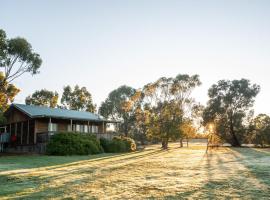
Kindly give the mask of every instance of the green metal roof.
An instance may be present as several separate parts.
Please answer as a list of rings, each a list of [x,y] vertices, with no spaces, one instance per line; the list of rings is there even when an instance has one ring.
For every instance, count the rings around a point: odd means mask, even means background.
[[[90,121],[103,122],[109,122],[102,117],[96,114],[84,111],[79,111],[71,110],[56,108],[52,108],[41,106],[28,105],[20,104],[12,104],[11,107],[15,107],[16,108],[27,115],[32,118],[37,118],[41,117],[54,118],[68,119],[77,120]]]

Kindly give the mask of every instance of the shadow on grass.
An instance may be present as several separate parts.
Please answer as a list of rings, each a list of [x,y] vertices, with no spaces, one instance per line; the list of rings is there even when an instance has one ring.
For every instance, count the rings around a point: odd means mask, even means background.
[[[220,181],[216,181],[214,178],[214,169],[221,167],[226,172],[227,168],[223,166],[221,159],[219,157],[217,163],[212,163],[214,162],[213,157],[217,155],[213,155],[213,149],[209,149],[209,151],[208,152],[204,154],[203,158],[204,162],[203,169],[205,172],[206,179],[201,187],[198,187],[187,189],[187,191],[178,193],[174,195],[170,195],[165,197],[164,199],[170,200],[187,199],[217,199],[216,192],[220,187],[224,185],[224,183]]]
[[[270,152],[266,151],[262,151],[261,149],[251,148],[231,148],[231,149],[235,156],[240,155],[244,158],[242,163],[251,173],[259,182],[263,184],[268,188],[269,194],[269,199],[270,197]]]
[[[51,156],[41,155],[21,156],[13,156],[1,157],[0,160],[0,172],[3,171],[17,170],[30,169],[44,167],[48,167],[60,165],[67,164],[80,161],[90,160],[105,159],[114,157],[123,155],[121,154],[96,154],[98,155],[80,156]]]
[[[232,160],[224,160],[224,156],[226,156],[226,153],[220,155],[219,153],[215,154],[215,151],[211,151],[204,155],[204,170],[206,174],[206,178],[201,187],[198,187],[187,189],[187,191],[176,193],[178,194],[166,196],[165,199],[228,199],[235,198],[239,199],[243,198],[248,199],[270,199],[270,189],[269,185],[270,181],[270,170],[269,165],[262,167],[262,169],[260,165],[256,165],[253,167],[242,161],[251,160],[250,156],[256,157],[260,157],[265,158],[265,156],[269,156],[269,152],[259,152],[255,149],[247,149],[244,151],[241,149],[231,148],[230,154],[232,154],[233,158]],[[235,163],[243,165],[250,170],[253,175],[262,183],[269,186],[267,190],[263,190],[252,185],[247,186],[246,178],[244,174],[241,176],[235,176],[234,174],[230,174],[231,168],[226,164],[231,163]],[[220,173],[229,175],[225,178],[220,178],[214,174],[216,173]],[[236,172],[241,173],[237,168]],[[245,158],[245,156],[249,156],[249,158]]]
[[[51,170],[54,172],[43,175],[32,175],[31,171],[20,174],[15,171],[8,175],[0,175],[0,197],[7,197],[17,198],[35,199],[45,197],[57,197],[57,194],[61,195],[61,190],[66,192],[73,189],[71,188],[79,182],[90,181],[83,178],[77,179],[72,179],[65,183],[63,187],[61,186],[57,188],[51,187],[49,186],[55,181],[62,179],[68,178],[72,175],[85,175],[93,174],[97,171],[104,171],[109,170],[110,172],[119,169],[113,165],[123,162],[123,165],[127,165],[148,157],[168,152],[159,149],[151,150],[146,150],[129,153],[119,154],[105,154],[93,156],[71,156],[67,157],[55,156],[40,156],[18,157],[18,162],[14,155],[11,160],[4,161],[0,159],[0,163],[12,164],[14,162],[21,163],[12,168],[14,169],[30,169],[42,167],[49,167],[42,170],[50,171]],[[61,167],[67,168],[72,166],[76,166],[73,170],[61,169]],[[37,159],[35,164],[29,162],[34,159]],[[97,162],[94,166],[90,164],[93,162]],[[41,160],[43,159],[47,159],[47,161]]]
[[[67,170],[58,175],[49,175],[41,176],[39,177],[46,180],[49,182],[53,180],[57,180],[59,178],[65,178],[71,175],[71,174],[74,175],[93,174],[98,171],[104,171],[102,172],[109,171],[111,172],[120,168],[116,165],[120,163],[121,163],[121,167],[135,163],[142,159],[144,159],[150,156],[159,156],[159,155],[167,153],[167,151],[161,150],[155,150],[157,151],[153,151],[145,153],[141,155],[137,153],[141,152],[137,152],[110,157],[106,159],[102,159],[88,160],[80,162],[77,162],[62,166],[60,165],[52,168],[46,169],[47,171],[60,169],[58,170],[64,171],[60,168],[65,167],[70,167],[75,166],[76,168],[72,170]],[[98,161],[96,162],[103,161],[97,164],[99,165],[91,165],[91,163]],[[83,179],[78,179],[75,181],[86,181]],[[87,167],[83,166],[83,167],[79,166],[82,165],[80,164],[87,165]],[[116,158],[114,159],[112,161],[112,158]]]
[[[79,162],[82,161],[95,161],[108,159],[131,155],[135,155],[144,152],[153,151],[155,150],[149,149],[151,150],[134,151],[136,152],[126,153],[107,153],[94,155],[80,156],[57,156],[37,155],[33,155],[11,156],[4,156],[0,157],[0,172],[3,171],[30,169],[44,167],[51,167],[55,166],[57,169],[57,166],[66,165]]]

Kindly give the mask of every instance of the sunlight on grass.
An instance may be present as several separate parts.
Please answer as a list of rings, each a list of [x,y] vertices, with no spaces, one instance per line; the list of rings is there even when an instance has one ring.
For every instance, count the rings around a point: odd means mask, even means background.
[[[166,199],[193,198],[244,198],[268,199],[270,188],[270,170],[269,153],[255,149],[245,149],[223,148],[212,150],[205,155],[205,147],[201,146],[193,146],[189,148],[179,148],[176,143],[167,151],[160,150],[159,146],[155,145],[150,147],[143,151],[125,154],[108,154],[92,156],[51,157],[45,156],[0,157],[0,199],[18,198],[35,199],[43,198],[47,199],[54,198],[58,199],[67,198],[73,199],[80,198],[115,199],[153,199],[157,198]]]

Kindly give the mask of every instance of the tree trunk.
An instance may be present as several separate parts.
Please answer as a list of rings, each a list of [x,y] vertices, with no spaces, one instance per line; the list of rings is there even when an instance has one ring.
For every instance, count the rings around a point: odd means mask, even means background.
[[[129,126],[125,125],[125,134],[124,132],[126,138],[128,135],[128,127]]]
[[[210,138],[207,138],[207,146],[206,153],[208,153],[210,143],[212,142],[212,135],[210,135]]]
[[[262,140],[261,143],[261,147],[264,148],[264,144]]]
[[[231,145],[234,147],[240,147],[241,145],[235,133],[233,125],[233,121],[234,120],[230,119],[230,133],[232,137],[232,141]]]
[[[189,147],[189,139],[187,137],[187,147]]]
[[[162,141],[162,149],[165,149],[163,150],[168,149],[168,138],[163,138]]]
[[[145,145],[144,137],[141,133],[140,137],[141,145],[145,146],[143,145]]]
[[[180,142],[180,148],[184,147],[183,146],[183,139],[181,137]]]

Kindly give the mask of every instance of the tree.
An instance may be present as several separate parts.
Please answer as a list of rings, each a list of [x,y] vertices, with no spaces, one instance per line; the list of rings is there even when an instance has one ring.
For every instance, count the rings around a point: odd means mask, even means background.
[[[2,122],[5,121],[3,113],[8,107],[20,90],[14,85],[11,82],[25,73],[31,73],[32,75],[37,74],[42,62],[42,61],[39,55],[33,52],[31,45],[23,38],[18,37],[11,39],[7,39],[6,34],[4,30],[0,29],[0,119]]]
[[[135,107],[133,111],[134,115],[134,120],[133,127],[131,131],[131,133],[133,137],[136,141],[140,141],[141,145],[145,145],[145,144],[147,141],[147,137],[146,133],[147,129],[147,125],[149,125],[149,120],[151,116],[151,114],[150,112],[146,107],[143,111],[140,106],[136,107]],[[129,111],[133,109],[130,106]]]
[[[180,74],[174,78],[169,78],[163,77],[157,80],[156,82],[145,85],[142,90],[137,91],[136,95],[132,99],[133,108],[140,109],[140,113],[145,112],[145,120],[144,124],[148,138],[157,140],[161,140],[162,144],[162,148],[167,149],[169,139],[174,140],[178,138],[182,139],[184,136],[181,130],[181,124],[183,121],[184,117],[188,117],[191,113],[191,109],[194,105],[194,101],[191,97],[191,94],[194,89],[201,84],[198,75],[191,76],[185,75]],[[141,122],[136,121],[136,124]]]
[[[25,103],[28,105],[32,105],[45,106],[49,107],[54,108],[56,107],[58,102],[58,98],[59,96],[57,92],[47,91],[49,90],[43,89],[39,91],[35,91],[31,96],[29,96],[25,99]]]
[[[171,92],[174,96],[175,100],[176,100],[183,111],[187,115],[191,115],[192,113],[193,107],[197,106],[199,105],[194,104],[195,102],[193,98],[191,98],[191,95],[194,89],[202,84],[199,78],[199,75],[196,75],[190,76],[186,74],[178,74],[173,81],[173,83],[171,88]]]
[[[6,121],[5,116],[4,118],[4,113],[7,109],[8,108],[10,103],[13,102],[13,101],[15,97],[19,92],[20,90],[13,85],[14,84],[9,84],[8,82],[4,80],[5,78],[2,72],[0,72],[0,82],[2,82],[2,88],[0,91],[0,124],[4,124]]]
[[[243,79],[239,80],[234,80],[232,81],[222,80],[215,84],[210,88],[208,92],[209,100],[206,108],[203,114],[204,122],[205,126],[208,123],[215,123],[217,133],[220,137],[233,146],[241,146],[241,144],[245,130],[244,123],[245,117],[247,117],[254,103],[254,99],[260,91],[260,86],[254,84],[252,85],[249,80]]]
[[[6,124],[7,121],[4,115],[3,111],[0,110],[0,125],[2,125]]]
[[[118,131],[122,132],[127,136],[129,131],[133,125],[134,119],[134,113],[129,111],[128,108],[128,103],[130,99],[135,93],[136,90],[134,88],[124,85],[123,85],[109,93],[108,97],[105,101],[101,103],[101,105],[99,109],[99,114],[108,119],[116,120],[118,121],[122,121],[119,128],[120,130]]]
[[[80,88],[77,84],[74,88],[74,90],[69,86],[65,86],[63,90],[64,90],[62,95],[61,102],[62,103],[64,108],[74,110],[82,110],[90,112],[96,112],[96,106],[97,105],[93,104],[91,92],[87,91],[86,87],[82,87]]]
[[[11,39],[7,39],[5,31],[4,31],[0,29],[0,69],[2,70],[4,78],[0,83],[1,89],[7,81],[9,83],[20,76],[25,73],[31,73],[32,75],[37,74],[42,63],[42,61],[39,55],[33,51],[31,44],[25,39],[19,37]]]
[[[270,118],[268,115],[264,114],[260,114],[254,118],[251,122],[249,126],[249,128],[248,141],[256,145],[256,146],[260,145],[261,147],[265,147],[265,145],[270,145]]]
[[[0,81],[2,84],[2,89],[0,91],[0,111],[3,112],[7,109],[10,103],[13,102],[13,101],[15,97],[19,92],[20,90],[13,85],[14,84],[9,84],[5,79],[4,73],[0,72]]]
[[[192,120],[188,119],[184,119],[180,127],[180,129],[182,132],[187,141],[187,146],[190,138],[194,138],[196,136],[196,132],[197,132],[196,128],[195,128],[193,123]],[[183,147],[183,143],[180,143],[180,146]]]

